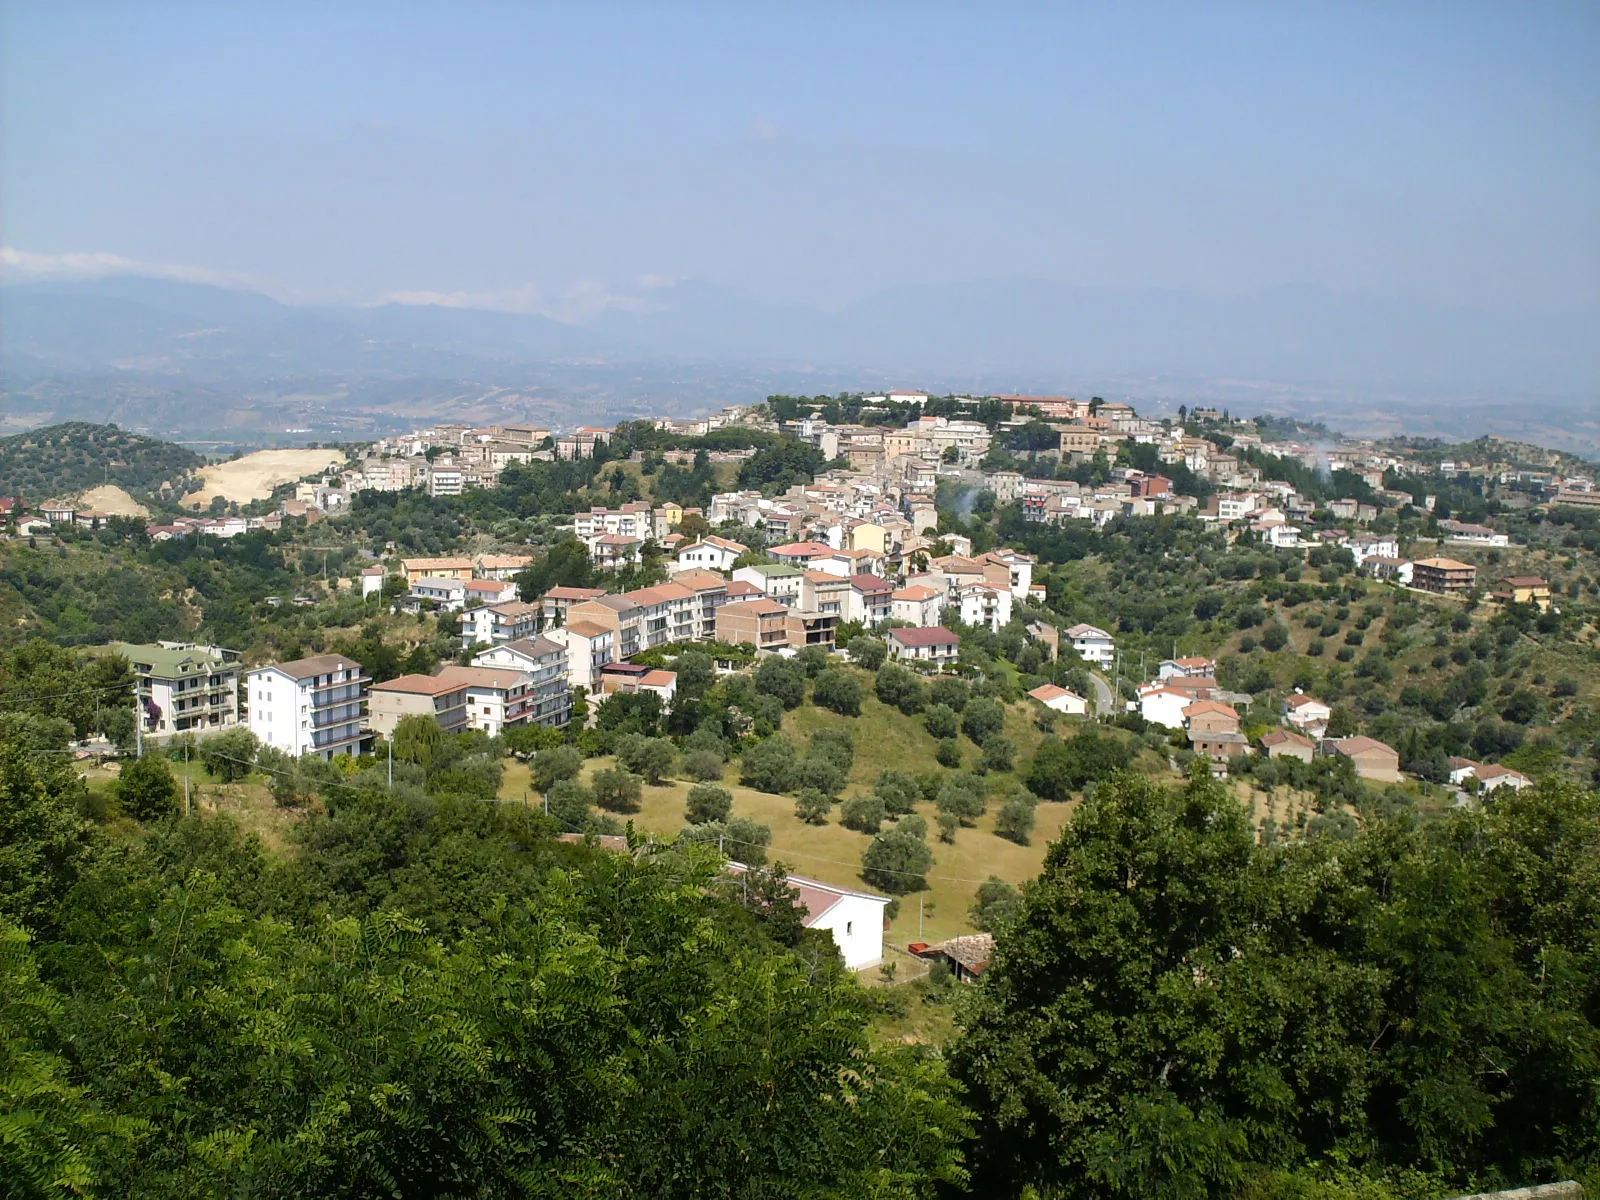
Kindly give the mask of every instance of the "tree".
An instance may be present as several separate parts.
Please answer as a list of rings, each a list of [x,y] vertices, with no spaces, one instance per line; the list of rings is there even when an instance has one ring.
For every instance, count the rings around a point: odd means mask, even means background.
[[[763,865],[767,860],[767,848],[772,840],[770,827],[745,818],[736,817],[724,822],[711,822],[688,826],[680,832],[679,838],[718,847],[727,858],[752,866]]]
[[[844,716],[860,717],[863,690],[860,682],[855,675],[841,669],[831,668],[817,676],[813,685],[813,699],[816,704]]]
[[[892,663],[887,663],[878,669],[875,679],[875,691],[880,701],[897,708],[906,715],[914,715],[921,710],[925,702],[925,687],[915,674],[905,668]]]
[[[819,789],[812,787],[803,787],[798,791],[795,806],[795,814],[798,819],[807,824],[819,825],[825,823],[834,803],[833,797]]]
[[[1041,744],[1029,766],[1026,783],[1032,792],[1044,800],[1062,801],[1091,781],[1105,778],[1128,764],[1129,754],[1123,743],[1111,737],[1099,735],[1091,726],[1066,742],[1050,736]]]
[[[680,699],[700,697],[716,681],[715,664],[710,654],[697,650],[688,650],[678,655],[673,662],[673,668],[677,676],[676,694]]]
[[[202,764],[210,774],[225,782],[235,782],[248,776],[254,767],[259,741],[250,730],[240,727],[210,736],[199,742],[198,753]]]
[[[904,894],[927,889],[926,874],[933,864],[933,855],[923,836],[918,836],[907,823],[915,818],[908,817],[876,835],[863,854],[863,876],[870,885],[892,894]]]
[[[709,749],[695,749],[685,754],[681,761],[681,769],[688,778],[703,782],[717,781],[722,779],[725,767],[723,757],[718,751]]]
[[[978,697],[971,700],[963,711],[962,726],[965,733],[979,746],[985,745],[989,739],[1003,732],[1005,725],[1005,713],[1003,708],[996,700],[986,697]]]
[[[987,807],[987,799],[980,784],[969,776],[951,776],[941,787],[934,800],[935,806],[942,814],[949,813],[963,824],[970,825],[980,819]]]
[[[935,756],[936,760],[940,765],[953,769],[959,768],[962,763],[962,754],[959,741],[953,737],[940,739],[936,742]]]
[[[813,736],[807,750],[807,757],[822,759],[831,763],[841,772],[848,773],[854,762],[854,739],[848,729],[820,729]]]
[[[1359,718],[1353,709],[1346,705],[1337,704],[1332,707],[1329,722],[1326,729],[1326,736],[1330,738],[1342,738],[1352,736],[1359,731]]]
[[[797,782],[799,786],[812,787],[834,796],[842,792],[848,781],[848,774],[837,762],[824,755],[811,754],[800,763],[797,772]]]
[[[924,723],[930,735],[939,740],[955,738],[959,731],[959,719],[955,711],[943,704],[933,702],[923,712]]]
[[[675,749],[672,742],[663,738],[637,738],[628,744],[625,752],[619,752],[619,759],[628,770],[640,776],[652,786],[660,786],[671,769],[676,758]]]
[[[882,798],[875,795],[862,795],[853,797],[845,801],[841,808],[840,823],[847,828],[864,833],[877,834],[887,816],[887,812]]]
[[[1010,771],[1014,763],[1017,749],[1015,744],[1008,736],[996,735],[989,738],[983,747],[982,768],[987,771]]]
[[[169,764],[165,757],[157,753],[151,753],[124,764],[117,782],[117,797],[124,811],[143,822],[176,814],[178,789]]]
[[[773,737],[747,748],[741,760],[741,782],[746,786],[769,792],[783,792],[791,790],[796,784],[799,768],[798,756],[793,743],[782,737]]]
[[[964,709],[970,696],[970,690],[965,680],[953,675],[942,675],[934,679],[930,687],[929,703],[945,706],[958,714]]]
[[[805,669],[795,661],[776,656],[769,656],[761,661],[755,673],[756,686],[760,693],[774,697],[787,709],[792,710],[804,702],[806,676]]]
[[[874,785],[874,793],[884,800],[886,812],[892,816],[900,816],[911,813],[922,797],[920,786],[914,778],[905,772],[886,768],[880,774]]]
[[[569,746],[560,746],[539,751],[530,765],[530,782],[533,788],[541,793],[548,792],[556,782],[575,779],[579,776],[584,759],[581,751]]]
[[[1026,794],[1016,794],[1007,799],[997,814],[995,830],[997,835],[1020,845],[1029,845],[1036,818],[1034,799]]]
[[[629,813],[639,812],[641,805],[642,789],[639,777],[619,767],[613,767],[595,773],[590,783],[596,802],[600,807],[614,812]]]
[[[887,652],[886,646],[882,639],[863,634],[851,639],[848,649],[849,656],[854,663],[869,671],[876,672],[884,663]]]
[[[800,650],[791,661],[800,667],[807,678],[814,679],[829,667],[830,659],[828,651],[821,646],[809,645]]]
[[[975,900],[969,911],[973,923],[980,931],[995,932],[1014,919],[1021,907],[1021,895],[1015,887],[999,877],[991,875],[977,890]]]
[[[732,810],[733,796],[727,789],[712,783],[699,783],[689,789],[686,799],[686,816],[690,824],[702,824],[708,822],[720,822],[726,820]]]
[[[574,779],[564,779],[553,782],[545,793],[545,800],[549,815],[571,831],[584,832],[593,824],[595,818],[593,793]]]
[[[64,751],[73,729],[67,719],[10,713],[0,714],[0,929],[9,921],[39,933],[51,930],[62,917],[62,901],[77,879],[80,858],[87,844],[88,829],[77,813],[85,788]]]

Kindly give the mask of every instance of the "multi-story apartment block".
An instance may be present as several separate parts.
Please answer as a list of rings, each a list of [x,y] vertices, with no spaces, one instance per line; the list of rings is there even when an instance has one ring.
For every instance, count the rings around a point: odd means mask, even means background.
[[[728,581],[714,570],[692,569],[674,574],[672,581],[692,591],[697,598],[700,616],[697,637],[706,640],[714,640],[715,634],[716,610],[729,600]]]
[[[481,644],[491,644],[525,638],[537,634],[542,621],[543,609],[538,605],[514,600],[465,610],[461,620],[462,645],[465,650]]]
[[[732,602],[722,606],[717,612],[716,629],[718,639],[733,644],[750,644],[758,651],[774,652],[785,648],[789,642],[786,619],[790,611],[787,607],[768,597],[754,600]]]
[[[604,667],[613,661],[614,632],[594,622],[576,620],[548,630],[542,637],[567,647],[568,681],[572,687],[583,687],[592,692],[596,690],[597,682]]]
[[[847,602],[846,619],[872,626],[892,618],[894,585],[887,580],[873,574],[856,574],[849,578],[850,591]]]
[[[129,660],[136,678],[139,716],[145,736],[160,738],[179,733],[207,734],[233,728],[239,723],[237,692],[239,670],[236,653],[212,646],[178,642],[162,642],[151,645],[118,644],[114,648]]]
[[[567,646],[553,639],[542,636],[531,640],[525,639],[497,645],[476,655],[473,660],[473,666],[503,668],[526,673],[530,678],[528,691],[532,698],[527,720],[551,727],[563,727],[569,723],[572,705],[569,678],[569,656]]]
[[[506,729],[529,723],[536,717],[537,701],[533,676],[526,672],[504,668],[448,665],[438,670],[438,678],[452,685],[465,685],[467,728],[484,731],[490,737],[498,736]]]
[[[423,674],[409,674],[372,686],[368,698],[367,728],[372,732],[391,739],[400,720],[408,716],[432,716],[445,733],[458,733],[467,728],[467,688],[464,682]]]
[[[851,603],[852,590],[849,578],[818,570],[806,570],[802,576],[799,607],[801,611],[831,615],[838,620],[845,620]]]
[[[362,740],[368,678],[358,663],[341,655],[329,654],[257,668],[247,673],[246,682],[249,728],[263,742],[296,757],[314,752],[324,757],[359,753]]]

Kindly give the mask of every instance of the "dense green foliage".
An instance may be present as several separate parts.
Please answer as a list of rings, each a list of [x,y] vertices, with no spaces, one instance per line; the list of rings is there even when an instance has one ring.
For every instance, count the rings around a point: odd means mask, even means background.
[[[108,425],[70,421],[0,438],[0,486],[7,495],[19,495],[31,504],[72,495],[110,482],[137,497],[149,494],[170,481],[181,493],[184,476],[203,465],[200,456],[182,446]]]
[[[1429,828],[1378,822],[1353,839],[1260,844],[1243,810],[1222,787],[1202,777],[1175,791],[1130,774],[1100,787],[1054,846],[1016,914],[1002,922],[997,954],[952,1064],[980,1118],[977,1166],[984,1195],[1020,1195],[1029,1184],[1052,1196],[1205,1196],[1237,1193],[1266,1171],[1421,1170],[1456,1183],[1561,1178],[1596,1163],[1600,1144],[1600,796],[1553,784]]]

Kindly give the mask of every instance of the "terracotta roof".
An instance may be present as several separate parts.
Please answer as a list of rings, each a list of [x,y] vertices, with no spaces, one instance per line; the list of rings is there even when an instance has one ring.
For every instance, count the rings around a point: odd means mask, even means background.
[[[1529,778],[1525,774],[1500,764],[1485,764],[1478,767],[1475,772],[1477,777],[1481,781],[1486,781],[1497,778],[1512,777],[1526,780]]]
[[[1291,710],[1297,709],[1309,705],[1318,705],[1324,707],[1328,707],[1325,703],[1308,695],[1297,694],[1286,700],[1286,707]]]
[[[529,682],[531,678],[527,673],[508,668],[464,666],[451,664],[442,667],[436,677],[468,686],[487,687],[505,690]]]
[[[1111,635],[1100,628],[1085,623],[1081,623],[1071,627],[1065,631],[1068,637],[1076,639],[1087,638],[1103,638],[1111,641]]]
[[[1042,702],[1046,702],[1066,697],[1082,700],[1083,698],[1070,690],[1050,683],[1046,683],[1028,692],[1029,696]]]
[[[934,589],[923,585],[912,585],[894,592],[891,599],[912,602],[920,602],[937,597],[939,593]]]
[[[604,635],[611,632],[604,627],[589,621],[580,620],[568,623],[565,627],[568,631],[579,636],[591,638]]]
[[[756,598],[749,600],[739,601],[724,605],[720,611],[727,611],[731,609],[737,609],[743,612],[759,616],[787,613],[789,609],[777,601],[765,598]]]
[[[1504,586],[1528,588],[1549,587],[1548,580],[1542,577],[1531,576],[1506,577],[1502,582]]]
[[[662,669],[652,669],[639,679],[640,686],[656,688],[665,688],[675,684],[677,676],[675,672]]]
[[[387,692],[424,695],[439,695],[461,690],[466,686],[465,682],[442,677],[418,674],[407,674],[373,686],[371,690],[375,692]]]
[[[501,648],[533,658],[540,658],[552,654],[566,654],[565,647],[543,636],[532,639],[523,638],[504,643]]]
[[[1270,732],[1262,736],[1261,742],[1264,747],[1269,747],[1285,745],[1301,748],[1312,748],[1314,744],[1310,739],[1291,731],[1278,729]]]
[[[862,573],[849,576],[849,583],[855,590],[869,592],[893,591],[893,584],[887,580],[869,573]]]
[[[768,548],[767,553],[771,555],[785,555],[793,557],[817,557],[829,555],[835,552],[831,546],[813,541],[789,543]]]
[[[1238,713],[1231,706],[1215,700],[1206,699],[1197,701],[1187,706],[1182,710],[1185,717],[1190,717],[1212,713],[1219,715],[1226,715],[1238,721]]]
[[[726,588],[728,581],[718,572],[701,568],[691,568],[671,575],[671,581],[695,592],[717,588]]]
[[[692,590],[678,583],[666,583],[635,590],[625,594],[626,598],[641,606],[651,606],[675,600],[691,599],[695,594]]]
[[[274,664],[267,664],[264,669],[275,669],[299,680],[353,668],[359,673],[362,669],[356,661],[337,654],[328,654]]]
[[[550,588],[543,596],[550,599],[583,600],[594,599],[607,594],[607,589],[576,587],[562,585]]]
[[[727,588],[729,597],[750,596],[763,596],[764,592],[759,587],[745,580],[735,580],[728,583]]]
[[[959,638],[956,634],[940,626],[919,628],[899,628],[891,629],[888,636],[908,646],[926,646],[952,644],[959,644]]]
[[[1375,739],[1362,735],[1356,735],[1346,738],[1333,740],[1330,744],[1335,751],[1348,756],[1378,750],[1397,756],[1397,752],[1391,747]]]
[[[463,557],[440,557],[430,558],[403,559],[403,566],[407,571],[416,570],[441,569],[472,569],[473,564],[471,559]]]
[[[828,572],[807,569],[804,573],[805,577],[815,583],[823,583],[841,586],[848,586],[848,580],[844,577]]]
[[[1186,677],[1174,676],[1167,680],[1165,686],[1170,689],[1188,693],[1210,690],[1217,690],[1219,686],[1217,679],[1212,676],[1194,676]]]
[[[1415,561],[1413,565],[1442,570],[1475,570],[1473,566],[1452,559],[1441,557],[1432,557]]]

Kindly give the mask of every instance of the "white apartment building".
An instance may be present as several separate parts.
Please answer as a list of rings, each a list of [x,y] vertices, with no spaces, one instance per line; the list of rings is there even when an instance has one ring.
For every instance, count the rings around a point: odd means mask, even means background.
[[[525,638],[536,634],[543,615],[542,606],[514,600],[466,610],[462,615],[461,624],[462,648],[468,649],[481,644],[492,644]]]
[[[956,610],[962,623],[973,626],[985,626],[995,633],[1010,621],[1012,610],[1012,593],[1008,590],[983,584],[971,584],[958,588],[951,607]]]
[[[563,645],[567,651],[568,676],[569,684],[574,687],[583,687],[592,693],[597,690],[601,672],[605,666],[617,657],[614,653],[615,637],[611,630],[591,621],[577,620],[545,631],[544,639]],[[484,662],[484,656],[480,655],[473,661]]]
[[[1115,657],[1115,642],[1110,634],[1094,626],[1080,623],[1064,631],[1072,646],[1084,661],[1108,669],[1113,665]]]
[[[314,752],[325,758],[360,752],[368,679],[357,662],[338,654],[329,654],[254,669],[247,673],[248,727],[261,741],[295,757]]]
[[[537,724],[563,728],[570,720],[572,703],[568,675],[568,651],[567,646],[544,636],[538,638],[517,640],[492,647],[474,657],[473,666],[503,668],[523,672],[530,676],[532,703],[527,719]]]
[[[677,567],[681,570],[700,568],[721,571],[731,571],[736,560],[748,551],[747,547],[740,543],[713,535],[709,535],[702,539],[680,547],[676,556]]]
[[[533,675],[513,669],[472,666],[447,665],[439,670],[438,677],[452,684],[461,684],[465,687],[468,728],[485,732],[490,737],[499,736],[505,729],[528,723],[536,716],[537,700]]]

